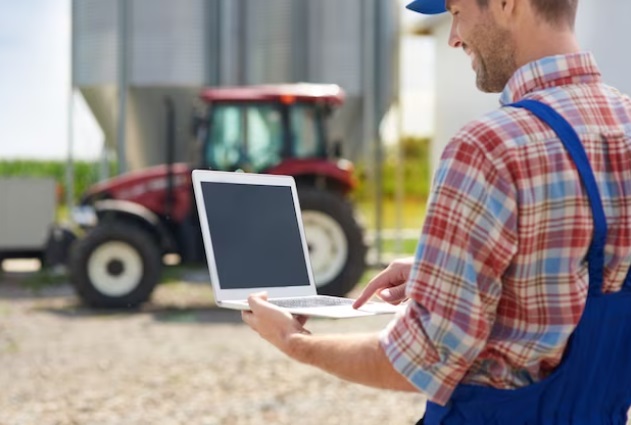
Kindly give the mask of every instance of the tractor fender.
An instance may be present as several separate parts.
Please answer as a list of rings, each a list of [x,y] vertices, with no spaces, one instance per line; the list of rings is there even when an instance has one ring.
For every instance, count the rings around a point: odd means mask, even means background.
[[[332,189],[340,192],[346,194],[355,188],[357,184],[353,176],[353,166],[349,161],[343,160],[339,160],[336,162],[310,159],[308,160],[300,160],[294,159],[285,161],[279,165],[268,170],[267,173],[293,176],[299,185],[316,187],[322,189]]]
[[[357,186],[357,182],[353,176],[353,166],[351,162],[346,160],[341,159],[336,161],[324,161],[320,159],[292,159],[284,161],[280,164],[268,170],[268,174],[282,174],[292,176],[298,181],[301,180],[305,183],[309,182],[312,185],[321,186],[324,182],[327,187],[332,187],[339,190],[344,193],[348,193]]]
[[[165,252],[171,251],[175,249],[175,241],[169,230],[157,214],[145,207],[137,203],[123,200],[111,199],[99,200],[93,204],[94,209],[100,223],[110,220],[121,220],[138,226],[149,232],[154,236],[159,244]]]

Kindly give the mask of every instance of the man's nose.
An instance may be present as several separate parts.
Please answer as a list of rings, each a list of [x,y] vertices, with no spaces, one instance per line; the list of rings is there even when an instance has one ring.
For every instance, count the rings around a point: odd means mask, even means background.
[[[452,21],[448,42],[449,46],[456,48],[458,48],[462,47],[463,43],[462,39],[460,37],[456,28],[456,26]]]

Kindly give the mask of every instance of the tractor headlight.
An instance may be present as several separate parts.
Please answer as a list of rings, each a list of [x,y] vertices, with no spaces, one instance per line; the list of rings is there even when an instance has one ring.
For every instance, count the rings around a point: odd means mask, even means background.
[[[95,211],[93,207],[85,205],[73,208],[71,214],[72,220],[77,224],[82,227],[92,227],[97,225],[98,219]]]

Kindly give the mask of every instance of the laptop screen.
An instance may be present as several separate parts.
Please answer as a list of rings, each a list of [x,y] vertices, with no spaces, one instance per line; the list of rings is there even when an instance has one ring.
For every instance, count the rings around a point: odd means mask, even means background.
[[[244,289],[270,287],[309,286],[309,280],[291,187],[287,186],[277,186],[211,182],[201,182],[201,186],[216,265],[221,289]]]

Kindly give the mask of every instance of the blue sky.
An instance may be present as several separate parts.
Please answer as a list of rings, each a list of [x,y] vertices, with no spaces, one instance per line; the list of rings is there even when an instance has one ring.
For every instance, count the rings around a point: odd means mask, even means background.
[[[70,82],[70,41],[71,29],[70,0],[0,0],[0,159],[31,158],[65,159],[68,154],[68,113]],[[419,52],[431,53],[426,41],[411,40],[404,43],[404,50],[408,52],[403,61],[404,74],[402,80],[407,87],[404,103],[406,104],[404,120],[408,128],[406,132],[426,134],[431,131],[431,114],[420,114],[428,118],[420,122],[418,109],[430,110],[433,100],[431,92],[432,75],[414,72],[421,66],[425,69],[433,69],[430,54],[419,56]],[[73,157],[83,159],[93,159],[100,156],[104,137],[80,95],[74,94],[73,134]],[[412,17],[410,12],[404,14],[404,19]]]

